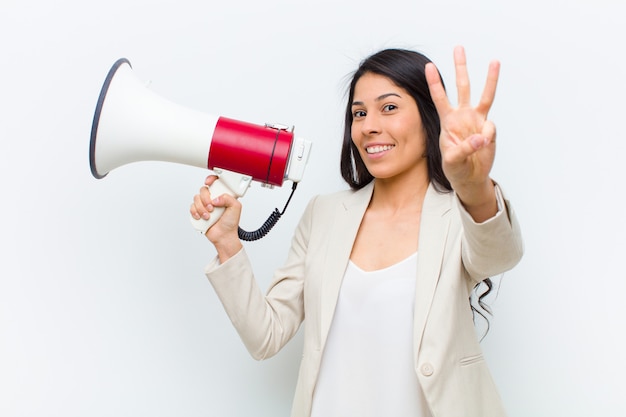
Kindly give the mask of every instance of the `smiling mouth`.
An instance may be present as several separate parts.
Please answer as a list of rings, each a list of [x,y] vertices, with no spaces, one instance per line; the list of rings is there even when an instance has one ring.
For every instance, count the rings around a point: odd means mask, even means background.
[[[376,146],[366,147],[366,152],[369,154],[374,154],[379,153],[390,150],[391,149],[395,147],[395,145],[378,145]]]

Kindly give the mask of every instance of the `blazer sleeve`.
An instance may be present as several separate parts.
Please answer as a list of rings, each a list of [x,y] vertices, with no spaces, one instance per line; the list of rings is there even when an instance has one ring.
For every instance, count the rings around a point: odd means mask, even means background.
[[[276,354],[295,334],[304,319],[304,299],[303,295],[305,263],[314,198],[307,207],[295,231],[286,262],[283,267],[276,271],[271,285],[264,295],[255,279],[252,267],[244,249],[221,265],[217,258],[205,268],[205,274],[214,288],[229,317],[249,352],[257,360],[266,359]]]
[[[505,196],[500,186],[495,184],[496,192],[499,203],[502,207],[495,216],[482,223],[476,223],[465,209],[457,196],[456,199],[463,229],[462,252],[463,263],[470,276],[474,281],[479,282],[486,278],[500,274],[513,268],[520,260],[524,251],[521,230],[517,218],[509,200]]]

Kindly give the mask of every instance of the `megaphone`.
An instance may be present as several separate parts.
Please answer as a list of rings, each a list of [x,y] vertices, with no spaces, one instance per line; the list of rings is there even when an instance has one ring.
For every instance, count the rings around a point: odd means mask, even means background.
[[[216,196],[226,193],[238,198],[243,196],[253,180],[270,187],[281,186],[286,179],[293,182],[292,191],[302,178],[311,148],[311,141],[294,137],[293,130],[283,125],[274,124],[258,125],[200,112],[169,101],[150,90],[134,73],[128,59],[120,58],[110,69],[100,92],[92,124],[89,155],[91,174],[98,179],[104,178],[111,170],[127,164],[140,161],[163,161],[183,164],[212,170],[219,178],[210,187],[211,195]],[[224,208],[215,208],[209,220],[198,220],[191,218],[193,226],[203,234],[222,216]],[[281,214],[276,210],[264,225],[264,230],[245,240],[254,240],[266,234]],[[245,232],[240,229],[240,237],[246,238]]]

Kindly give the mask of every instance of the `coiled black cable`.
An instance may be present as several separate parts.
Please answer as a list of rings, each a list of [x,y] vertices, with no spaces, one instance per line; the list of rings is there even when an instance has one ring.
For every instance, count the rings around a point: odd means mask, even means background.
[[[240,226],[238,229],[238,235],[241,240],[248,241],[253,241],[258,240],[262,238],[269,233],[269,232],[276,224],[281,217],[285,212],[288,205],[294,193],[297,186],[297,182],[292,183],[292,189],[289,197],[281,213],[276,207],[274,210],[260,228],[256,230],[251,232],[243,230]]]

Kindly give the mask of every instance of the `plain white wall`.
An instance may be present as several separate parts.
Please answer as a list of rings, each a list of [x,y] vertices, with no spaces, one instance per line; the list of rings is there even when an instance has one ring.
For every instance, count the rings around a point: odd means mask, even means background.
[[[186,209],[206,174],[202,169],[173,164],[144,162],[125,166],[96,181],[89,172],[88,145],[94,108],[104,77],[116,58],[128,57],[140,79],[151,80],[153,90],[171,100],[199,110],[257,123],[274,122],[296,125],[296,133],[314,141],[313,153],[304,178],[286,215],[265,239],[245,245],[254,260],[260,284],[266,288],[273,270],[284,260],[295,224],[310,196],[344,188],[337,169],[346,78],[364,56],[387,46],[420,49],[438,63],[454,100],[452,49],[458,43],[466,46],[476,99],[491,58],[502,60],[501,80],[492,117],[498,127],[498,153],[493,175],[508,190],[523,227],[527,252],[522,262],[503,277],[484,350],[511,417],[626,415],[624,350],[626,226],[623,213],[625,76],[623,4],[615,1],[529,1],[506,4],[495,0],[399,1],[318,1],[314,2],[234,0],[221,2],[112,0],[107,2],[4,0],[0,8],[0,178],[2,201],[0,208],[0,415],[9,417],[60,416],[288,416],[301,348],[300,335],[275,358],[259,363],[249,357],[202,272],[215,253],[209,243],[190,228]],[[255,228],[274,207],[282,207],[290,186],[268,191],[255,185],[244,198],[243,227]]]

